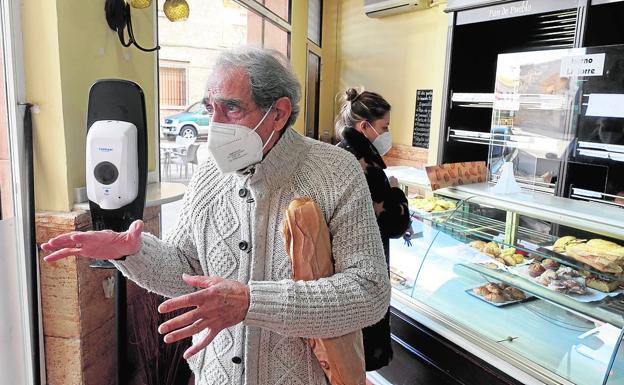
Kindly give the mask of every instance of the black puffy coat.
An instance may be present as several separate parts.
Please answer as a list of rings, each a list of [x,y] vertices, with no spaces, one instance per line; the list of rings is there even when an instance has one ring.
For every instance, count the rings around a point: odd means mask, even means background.
[[[384,171],[386,165],[379,153],[367,138],[352,127],[346,127],[342,134],[343,138],[338,146],[352,153],[358,160],[363,168],[370,191],[380,231],[387,264],[389,264],[389,239],[402,237],[410,226],[410,219],[407,200],[403,191],[399,188],[391,187]],[[376,370],[389,364],[392,358],[392,349],[390,343],[389,311],[384,318],[375,325],[365,328],[363,332],[367,371]]]

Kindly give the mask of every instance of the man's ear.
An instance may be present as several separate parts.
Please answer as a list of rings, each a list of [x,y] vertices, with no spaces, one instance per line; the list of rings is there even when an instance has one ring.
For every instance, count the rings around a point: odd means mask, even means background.
[[[289,119],[292,112],[292,106],[289,97],[281,97],[275,101],[273,109],[276,113],[274,117],[273,126],[274,130],[280,131],[284,129]]]

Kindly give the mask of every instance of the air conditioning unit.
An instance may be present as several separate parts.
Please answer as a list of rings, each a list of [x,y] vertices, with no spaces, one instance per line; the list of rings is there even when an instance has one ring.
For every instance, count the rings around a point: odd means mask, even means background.
[[[431,5],[431,0],[364,0],[364,9],[367,16],[375,18],[383,17],[427,8]]]

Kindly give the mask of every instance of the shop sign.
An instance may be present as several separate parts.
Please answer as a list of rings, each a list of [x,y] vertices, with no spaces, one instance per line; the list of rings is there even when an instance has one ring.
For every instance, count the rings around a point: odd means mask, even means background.
[[[510,17],[519,16],[528,13],[532,10],[532,4],[528,1],[523,1],[519,3],[515,3],[508,5],[504,5],[490,8],[489,10],[488,16],[490,19],[494,19]]]
[[[572,56],[564,56],[561,61],[560,74],[561,77],[586,76],[602,76],[604,67],[605,53],[601,53],[599,54],[592,54]]]
[[[524,1],[519,1],[498,5],[462,10],[458,10],[457,15],[456,24],[460,25],[487,21],[500,20],[510,18],[564,10],[574,9],[578,7],[578,0],[540,0],[538,1],[526,0]]]

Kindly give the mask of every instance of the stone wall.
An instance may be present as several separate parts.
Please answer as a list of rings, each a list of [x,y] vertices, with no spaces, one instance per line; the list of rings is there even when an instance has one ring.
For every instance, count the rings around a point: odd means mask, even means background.
[[[104,385],[115,384],[117,363],[116,354],[114,298],[105,298],[103,284],[106,279],[115,275],[116,270],[100,269],[93,269],[89,267],[91,261],[85,258],[70,257],[54,263],[47,263],[42,260],[46,253],[40,251],[40,284],[47,385]],[[89,213],[84,211],[74,211],[69,213],[47,212],[37,212],[36,217],[37,244],[40,244],[58,235],[72,231],[83,231],[91,228],[91,221]],[[146,230],[160,236],[160,206],[146,209],[144,215]],[[128,283],[128,304],[146,291]],[[129,356],[133,358],[133,353],[129,350]]]

